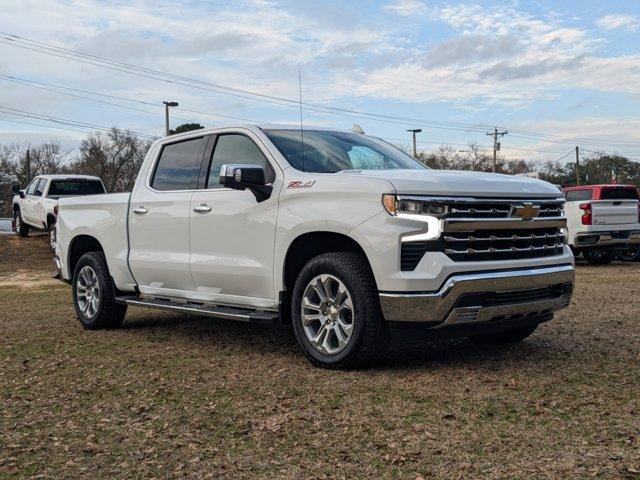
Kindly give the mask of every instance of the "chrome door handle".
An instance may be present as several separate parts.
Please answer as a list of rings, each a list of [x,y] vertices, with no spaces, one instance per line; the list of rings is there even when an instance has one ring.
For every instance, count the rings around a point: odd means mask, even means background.
[[[205,204],[200,204],[202,205],[196,206],[193,209],[194,212],[199,213],[207,213],[211,211],[212,209],[211,207]]]
[[[139,207],[133,210],[133,213],[140,215],[144,215],[144,214],[148,213],[148,209],[146,207],[142,206]]]

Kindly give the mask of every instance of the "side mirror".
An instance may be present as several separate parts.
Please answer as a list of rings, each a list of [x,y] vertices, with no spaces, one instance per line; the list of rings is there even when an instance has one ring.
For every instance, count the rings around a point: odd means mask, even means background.
[[[20,190],[19,193],[18,192],[20,198],[23,199],[25,198],[25,192],[24,190]]]
[[[269,198],[272,192],[272,185],[265,185],[265,172],[264,167],[254,164],[224,164],[221,168],[219,180],[220,184],[232,189],[241,190],[249,189],[254,195],[257,201],[261,202]]]

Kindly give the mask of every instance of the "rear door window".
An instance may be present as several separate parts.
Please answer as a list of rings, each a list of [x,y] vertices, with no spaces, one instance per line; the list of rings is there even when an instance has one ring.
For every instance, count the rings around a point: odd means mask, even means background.
[[[601,200],[621,200],[626,199],[639,200],[638,192],[636,188],[628,187],[603,187],[601,190]]]
[[[592,196],[592,189],[580,189],[578,190],[570,190],[565,192],[566,201],[578,201],[591,200]]]
[[[174,190],[187,190],[196,189],[201,166],[206,144],[206,137],[199,137],[181,142],[165,145],[162,150],[151,183],[152,188],[163,191]]]

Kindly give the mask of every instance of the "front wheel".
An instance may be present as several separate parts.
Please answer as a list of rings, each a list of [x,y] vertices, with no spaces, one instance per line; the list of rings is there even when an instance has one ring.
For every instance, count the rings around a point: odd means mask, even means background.
[[[122,322],[126,313],[127,306],[115,302],[115,298],[113,285],[103,252],[90,252],[85,254],[78,260],[73,274],[72,287],[74,306],[78,319],[85,328],[91,330],[117,328]]]
[[[640,245],[633,244],[629,244],[623,249],[617,250],[617,259],[624,261],[628,261],[628,262],[637,260],[640,256]]]
[[[590,263],[596,265],[603,265],[611,263],[615,259],[616,253],[614,249],[608,248],[603,248],[597,247],[583,250],[583,255],[586,260]]]
[[[327,368],[345,368],[370,365],[382,357],[388,344],[388,333],[380,308],[375,281],[366,260],[360,254],[344,252],[336,252],[319,255],[306,264],[296,280],[292,296],[292,322],[297,341],[307,358],[316,366]]]
[[[477,343],[487,345],[505,345],[519,343],[532,334],[536,330],[537,325],[532,326],[521,327],[493,334],[484,334],[471,337],[471,340]]]
[[[20,210],[16,210],[14,213],[14,222],[16,234],[21,237],[27,237],[29,233],[30,228],[28,224],[24,223],[22,219]]]

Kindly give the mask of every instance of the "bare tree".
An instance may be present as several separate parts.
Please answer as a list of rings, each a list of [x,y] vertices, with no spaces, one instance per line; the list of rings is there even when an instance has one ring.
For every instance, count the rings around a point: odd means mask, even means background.
[[[71,167],[75,173],[94,175],[101,177],[109,192],[128,191],[132,189],[137,173],[152,141],[142,141],[127,130],[121,130],[114,127],[105,134],[100,132],[90,133],[86,139],[82,141],[79,149],[80,153],[78,158]]]

